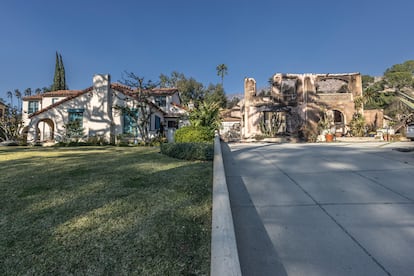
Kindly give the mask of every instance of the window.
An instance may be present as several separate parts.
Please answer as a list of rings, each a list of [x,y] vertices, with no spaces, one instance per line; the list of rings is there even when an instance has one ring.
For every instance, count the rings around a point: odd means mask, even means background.
[[[59,101],[59,98],[52,98],[52,104],[57,103],[55,102]]]
[[[38,111],[38,101],[29,101],[28,106],[28,112],[29,114],[34,113]]]
[[[159,117],[156,115],[154,115],[154,124],[151,123],[151,126],[152,130],[159,130],[161,126],[161,121],[160,117]]]
[[[68,110],[69,116],[69,122],[79,122],[79,126],[82,127],[83,125],[83,115],[84,109],[70,109]]]
[[[167,126],[169,128],[178,128],[178,123],[175,121],[168,121]]]
[[[154,99],[156,104],[160,107],[166,107],[166,96],[155,96]]]
[[[130,111],[124,111],[123,116],[123,134],[130,134],[137,135],[136,131],[137,127],[137,121],[138,111],[136,110],[132,110]]]

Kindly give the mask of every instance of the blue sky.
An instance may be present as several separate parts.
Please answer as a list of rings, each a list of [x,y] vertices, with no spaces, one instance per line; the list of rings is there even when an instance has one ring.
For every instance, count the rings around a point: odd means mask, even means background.
[[[334,73],[357,72],[373,75],[382,75],[387,67],[414,58],[413,12],[414,0],[377,1],[365,0],[330,1],[326,0],[303,1],[253,0],[120,0],[115,1],[77,0],[66,1],[62,0],[1,0],[0,7],[0,96],[7,100],[6,92],[10,90],[49,86],[52,82],[55,63],[55,51],[62,53],[69,89],[84,89],[91,85],[93,75],[97,73],[110,73],[114,82],[120,80],[124,71],[130,71],[151,80],[157,80],[161,73],[169,74],[173,71],[181,72],[205,84],[221,82],[214,68],[223,62],[228,68],[228,74],[224,80],[224,87],[227,94],[243,92],[243,78],[255,77],[259,87],[265,86],[268,78],[277,72],[290,73]]]

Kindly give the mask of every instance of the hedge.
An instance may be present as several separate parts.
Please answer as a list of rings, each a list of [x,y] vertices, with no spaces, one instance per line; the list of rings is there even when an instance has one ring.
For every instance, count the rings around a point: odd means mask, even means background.
[[[175,142],[180,143],[208,142],[212,142],[214,139],[214,132],[211,128],[198,126],[186,126],[177,130],[175,134]]]
[[[168,156],[179,159],[188,160],[195,160],[208,161],[213,160],[214,156],[214,148],[213,143],[166,143],[160,145],[161,153]]]

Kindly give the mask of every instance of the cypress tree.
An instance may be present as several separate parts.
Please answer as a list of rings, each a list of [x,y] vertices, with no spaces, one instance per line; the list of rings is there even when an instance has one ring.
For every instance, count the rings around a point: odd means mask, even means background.
[[[59,90],[61,82],[60,64],[59,55],[57,51],[56,53],[56,57],[55,70],[53,83],[51,89],[53,91]]]
[[[60,89],[64,90],[67,89],[65,74],[65,70],[63,62],[62,57],[63,56],[59,55],[60,59]]]
[[[56,60],[54,78],[53,83],[51,87],[51,91],[63,90],[68,89],[67,84],[66,86],[65,70],[62,57],[57,51],[56,54]]]

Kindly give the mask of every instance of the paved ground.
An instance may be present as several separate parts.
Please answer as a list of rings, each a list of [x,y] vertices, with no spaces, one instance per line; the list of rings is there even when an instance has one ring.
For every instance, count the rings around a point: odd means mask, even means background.
[[[414,271],[414,152],[401,152],[392,149],[398,147],[414,147],[413,143],[395,143],[391,144],[379,143],[335,143],[331,144],[222,144],[224,162],[230,195],[240,261],[243,275],[408,275],[413,275]]]

